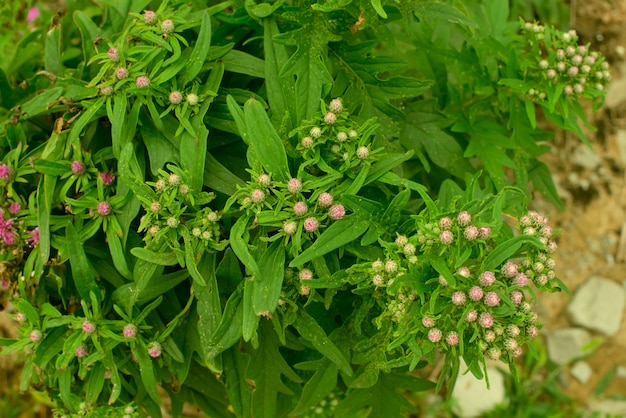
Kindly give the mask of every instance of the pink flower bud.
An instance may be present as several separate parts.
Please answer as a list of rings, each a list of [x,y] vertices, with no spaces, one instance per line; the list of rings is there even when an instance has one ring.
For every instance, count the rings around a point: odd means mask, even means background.
[[[457,270],[457,273],[463,277],[468,278],[470,277],[470,269],[465,266],[461,267]]]
[[[442,230],[448,230],[451,228],[452,224],[452,220],[448,217],[444,217],[439,220],[439,225]]]
[[[411,256],[415,254],[416,250],[416,248],[414,244],[408,243],[403,247],[403,253],[408,256]]]
[[[88,320],[85,320],[82,324],[82,329],[84,333],[90,334],[94,332],[96,328],[95,324],[94,324]]]
[[[477,311],[475,310],[470,310],[467,314],[465,319],[466,319],[467,322],[473,322],[477,319],[478,315]]]
[[[0,179],[3,180],[8,180],[12,174],[12,170],[11,169],[8,165],[3,163],[4,164],[0,164]]]
[[[119,62],[120,58],[119,55],[119,51],[115,48],[110,48],[107,53],[108,56],[110,60],[111,61],[115,63]]]
[[[421,323],[422,321],[422,325],[427,328],[432,328],[435,324],[435,322],[432,318],[428,317],[423,317]]]
[[[114,90],[112,86],[103,86],[102,88],[101,86],[100,93],[104,96],[110,96],[112,93],[113,95]]]
[[[140,76],[136,78],[136,86],[139,88],[145,88],[150,86],[150,81],[148,77],[146,76]]]
[[[518,290],[515,290],[511,292],[511,301],[514,305],[518,305],[522,302],[523,298],[523,294],[522,292]]]
[[[331,125],[331,126],[335,124],[337,120],[337,118],[335,114],[331,112],[329,112],[325,114],[323,119],[325,124],[327,125]]]
[[[448,283],[446,279],[441,275],[438,278],[438,282],[441,286],[445,287],[448,286]]]
[[[187,101],[190,106],[196,106],[199,102],[199,97],[197,94],[193,93],[189,93],[186,98]]]
[[[168,35],[174,32],[175,30],[175,26],[172,20],[168,19],[164,20],[161,24],[161,30],[163,34]]]
[[[469,241],[472,241],[476,239],[479,235],[479,231],[477,227],[473,226],[469,226],[465,229],[464,233],[464,237]]]
[[[146,11],[145,11],[143,15],[144,23],[149,26],[151,26],[157,23],[158,17],[156,13],[152,11],[148,10]]]
[[[506,328],[506,334],[512,337],[516,337],[520,335],[520,331],[519,327],[514,324],[509,324]]]
[[[442,337],[442,331],[436,328],[431,328],[428,333],[428,338],[432,343],[436,343],[440,341]]]
[[[302,191],[302,185],[301,181],[295,178],[293,178],[289,180],[287,184],[287,188],[290,193],[294,194],[298,193]]]
[[[488,343],[492,343],[495,341],[496,337],[496,333],[490,330],[488,331],[486,331],[484,335],[484,340]]]
[[[313,272],[309,269],[304,269],[299,272],[299,279],[302,280],[311,280],[313,277]]]
[[[491,234],[491,228],[488,226],[482,226],[484,227],[480,227],[479,230],[480,238],[485,239],[487,239]]]
[[[73,174],[79,175],[84,173],[86,168],[84,163],[78,160],[76,160],[71,163],[71,170]]]
[[[136,337],[137,333],[137,327],[135,324],[129,323],[130,324],[126,324],[123,328],[122,333],[125,338],[132,338]]]
[[[297,230],[297,226],[296,222],[290,221],[292,222],[286,222],[283,226],[283,232],[287,235],[294,235]]]
[[[383,285],[384,283],[384,279],[382,275],[378,274],[377,274],[372,277],[372,283],[376,286],[378,287]]]
[[[492,316],[488,313],[481,313],[479,317],[479,323],[481,327],[485,328],[489,328],[493,326],[494,320]]]
[[[88,354],[87,348],[86,348],[85,344],[81,344],[75,351],[75,356],[79,358],[83,358],[87,356]]]
[[[488,350],[487,351],[487,357],[488,357],[492,360],[496,361],[500,359],[501,355],[501,350],[495,347],[493,347]]]
[[[157,358],[161,356],[162,349],[160,343],[156,341],[153,341],[148,344],[147,349],[149,355],[153,358]]]
[[[254,189],[250,194],[250,199],[255,203],[260,203],[264,201],[265,199],[265,194],[262,190],[258,189]]]
[[[108,216],[111,212],[112,209],[110,204],[106,201],[102,201],[97,204],[97,211],[99,215],[104,216]]]
[[[454,331],[452,331],[447,334],[446,339],[447,344],[454,346],[458,345],[459,341],[458,333]]]
[[[303,216],[307,214],[308,209],[307,205],[303,202],[296,202],[293,207],[294,213],[297,216]]]
[[[494,284],[496,280],[495,274],[490,271],[486,271],[481,274],[480,278],[480,282],[481,286],[486,287],[490,286]]]
[[[271,185],[271,179],[269,175],[265,174],[260,174],[257,179],[257,183],[259,186],[267,188],[268,187]]]
[[[300,295],[304,296],[308,296],[310,293],[311,289],[309,286],[305,286],[303,284],[300,288]]]
[[[116,71],[115,73],[116,77],[118,80],[122,80],[128,77],[129,75],[129,70],[123,67],[119,67]]]
[[[37,329],[33,330],[32,330],[29,335],[29,338],[31,342],[35,343],[39,342],[42,338],[43,335],[41,331]]]
[[[341,113],[343,110],[343,104],[341,100],[342,99],[337,98],[332,100],[331,101],[329,105],[329,110],[334,113]]]
[[[109,186],[113,184],[115,180],[115,175],[110,172],[102,172],[101,171],[100,176],[105,186]]]
[[[472,301],[479,301],[483,298],[483,293],[482,289],[478,286],[473,286],[469,291],[469,296]]]
[[[556,76],[556,71],[553,69],[548,69],[546,72],[546,77],[549,79],[554,79]]]
[[[518,286],[523,287],[527,285],[528,283],[528,278],[525,274],[520,272],[515,277],[515,282]]]
[[[33,22],[36,18],[40,16],[40,13],[39,8],[35,7],[31,7],[28,11],[27,18],[27,23],[29,24],[33,23]]]
[[[576,56],[572,57],[571,61],[573,65],[578,66],[583,63],[583,59],[581,55],[574,55]]]
[[[518,272],[518,266],[514,263],[510,261],[507,261],[503,267],[502,270],[502,274],[506,277],[507,277],[511,278],[516,276]]]
[[[572,76],[570,77],[575,77],[579,72],[579,68],[577,66],[573,66],[568,69],[568,75]]]
[[[384,268],[386,272],[392,274],[397,272],[398,270],[398,265],[396,261],[392,260],[387,260],[385,263]]]
[[[539,62],[539,66],[540,68],[545,70],[546,69],[549,67],[549,64],[547,60],[542,60]]]
[[[22,323],[26,322],[27,318],[22,312],[17,312],[15,318],[17,322]]]
[[[323,191],[318,198],[318,203],[320,207],[325,208],[331,206],[333,202],[333,197],[330,193],[324,192]]]
[[[534,338],[538,336],[539,332],[537,327],[533,325],[526,327],[526,333],[529,337]]]
[[[439,239],[442,244],[447,245],[451,244],[453,241],[454,237],[451,231],[447,230],[443,230],[439,235]]]
[[[458,291],[454,293],[453,294],[451,298],[453,304],[457,306],[463,305],[466,300],[466,296],[462,291]]]
[[[461,226],[466,226],[470,223],[472,218],[468,211],[463,211],[458,214],[457,219],[457,223]]]
[[[557,63],[556,69],[560,72],[565,72],[567,68],[567,66],[564,62],[561,62]]]
[[[305,219],[304,224],[304,228],[306,232],[313,232],[319,229],[319,221],[314,217],[309,217]]]
[[[9,212],[14,215],[18,213],[21,209],[21,204],[18,202],[14,202],[10,204],[9,208]]]
[[[567,95],[571,95],[573,94],[573,90],[572,86],[568,85],[566,85],[563,90],[564,94]]]
[[[565,51],[562,49],[558,49],[556,55],[557,59],[559,60],[563,60],[565,57]]]
[[[491,291],[486,294],[484,298],[484,301],[487,306],[493,307],[498,306],[500,302],[500,298],[497,294],[496,292]]]
[[[361,147],[357,148],[356,153],[357,157],[362,160],[367,159],[369,155],[369,151],[368,147],[364,146],[359,146]]]
[[[345,209],[343,205],[339,204],[334,204],[329,210],[329,216],[332,220],[337,221],[341,219],[345,216]]]
[[[177,105],[181,103],[182,103],[183,97],[182,93],[178,91],[172,91],[169,95],[168,97],[171,104]]]
[[[566,49],[566,54],[568,57],[572,57],[576,52],[576,51],[575,47],[570,45]]]
[[[313,139],[311,137],[307,136],[307,137],[302,138],[300,142],[301,146],[306,149],[310,149],[313,147],[314,143]]]

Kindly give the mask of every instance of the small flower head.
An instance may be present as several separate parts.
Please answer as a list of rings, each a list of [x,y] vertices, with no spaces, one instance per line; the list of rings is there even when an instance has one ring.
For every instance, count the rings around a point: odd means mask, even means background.
[[[568,75],[572,76],[570,77],[574,77],[579,74],[579,69],[577,66],[573,66],[568,69]]]
[[[104,185],[106,186],[110,186],[114,183],[115,179],[115,175],[113,173],[109,172],[100,172],[100,176]]]
[[[522,302],[523,298],[523,294],[522,292],[518,290],[515,290],[511,292],[511,297],[510,295],[511,301],[514,305],[518,305]]]
[[[331,206],[328,213],[330,218],[335,221],[342,219],[345,215],[345,209],[343,205],[339,204],[334,204],[336,205]]]
[[[159,232],[160,231],[160,227],[158,225],[154,225],[150,227],[148,231],[149,235],[153,237],[157,237],[156,236]]]
[[[80,346],[76,348],[75,353],[74,353],[76,357],[81,358],[83,358],[87,356],[88,354],[87,348],[86,348],[85,344],[81,344]]]
[[[168,176],[168,182],[170,186],[177,186],[181,183],[182,179],[180,175],[173,173]]]
[[[323,119],[325,124],[331,126],[335,124],[337,120],[337,118],[336,114],[332,112],[329,112],[325,114]]]
[[[448,230],[443,230],[439,235],[439,240],[442,244],[447,245],[451,244],[453,241],[454,237],[452,232]]]
[[[100,93],[104,96],[110,96],[112,93],[113,95],[114,90],[112,86],[104,86],[100,88]]]
[[[153,358],[157,358],[161,356],[162,349],[160,343],[156,341],[153,341],[148,344],[147,349],[149,355]]]
[[[313,147],[314,143],[313,139],[309,136],[305,136],[307,137],[302,138],[300,142],[301,146],[306,149],[309,149]]]
[[[37,329],[33,330],[32,330],[29,335],[29,338],[31,342],[35,343],[39,342],[42,338],[43,335],[41,331]]]
[[[96,328],[96,325],[91,322],[92,321],[86,320],[82,322],[82,331],[87,334],[90,334],[94,332]]]
[[[519,347],[517,342],[515,339],[511,338],[507,338],[504,342],[504,346],[507,351],[512,352],[516,350]]]
[[[368,147],[364,146],[359,146],[361,147],[357,148],[356,153],[357,157],[362,160],[367,159],[369,156],[369,151]]]
[[[262,187],[266,188],[270,186],[271,184],[271,179],[269,175],[265,174],[260,174],[257,179],[257,184]]]
[[[289,180],[287,184],[287,188],[290,193],[294,194],[298,193],[302,191],[302,185],[301,181],[295,178],[293,178]]]
[[[414,244],[408,243],[403,247],[403,253],[408,256],[412,256],[415,254],[416,250],[416,248]]]
[[[472,218],[468,211],[463,211],[458,214],[457,219],[457,223],[461,226],[466,226],[470,223]]]
[[[532,338],[538,337],[539,333],[538,329],[535,325],[531,325],[526,328],[526,335],[527,335]]]
[[[187,102],[190,106],[196,106],[199,102],[199,97],[197,94],[193,93],[189,93],[186,98]]]
[[[473,286],[469,291],[469,296],[472,301],[477,301],[481,300],[483,296],[483,292],[481,288],[478,286]]]
[[[309,217],[305,219],[304,224],[304,228],[306,232],[313,232],[318,230],[319,226],[319,221],[314,217]]]
[[[308,209],[307,205],[303,202],[299,201],[301,202],[296,202],[293,207],[294,213],[297,216],[303,216],[307,214]]]
[[[299,272],[299,279],[302,280],[309,280],[313,279],[313,272],[309,269],[304,269]]]
[[[386,272],[392,274],[397,272],[398,270],[398,265],[396,261],[392,260],[387,260],[385,263],[385,264],[384,268]]]
[[[446,279],[441,275],[438,278],[438,282],[441,286],[445,287],[448,286],[448,283]]]
[[[300,295],[304,296],[308,296],[310,294],[311,288],[308,286],[303,285],[301,286],[300,287]]]
[[[169,95],[168,97],[171,104],[176,105],[182,103],[183,97],[182,93],[178,91],[172,91]]]
[[[262,190],[258,189],[254,189],[250,194],[250,198],[252,202],[256,203],[260,203],[264,201],[265,199],[265,194]]]
[[[464,234],[464,238],[469,241],[472,241],[476,239],[479,235],[479,231],[477,227],[473,226],[469,226],[465,229]]]
[[[505,333],[506,331],[506,334],[512,337],[516,337],[520,335],[520,331],[519,327],[513,324],[509,324],[506,328]]]
[[[173,217],[169,217],[166,222],[169,228],[175,228],[179,225],[179,221],[177,218]]]
[[[120,59],[119,55],[119,51],[115,48],[110,48],[107,53],[108,56],[111,62],[117,63]]]
[[[528,283],[528,278],[524,273],[520,272],[515,277],[515,282],[518,286],[523,287],[527,285]]]
[[[162,207],[160,203],[161,202],[155,201],[151,203],[150,207],[150,211],[153,213],[159,213]]]
[[[494,321],[493,316],[488,313],[484,312],[486,313],[481,313],[479,317],[479,323],[481,327],[485,328],[489,328],[493,325]]]
[[[331,101],[329,105],[329,110],[334,113],[341,113],[343,110],[343,104],[341,100],[342,99],[337,98],[332,100]]]
[[[486,354],[490,359],[496,361],[500,359],[501,355],[501,350],[495,347],[491,347],[493,348],[488,349]]]
[[[471,273],[470,272],[469,268],[465,266],[461,267],[457,270],[457,272],[458,274],[465,278],[469,278]]]
[[[558,62],[556,66],[556,69],[560,72],[565,72],[567,68],[567,66],[565,62]]]
[[[487,306],[493,307],[498,306],[500,302],[500,298],[496,292],[490,291],[492,292],[487,292],[484,297],[484,301]]]
[[[470,310],[467,314],[465,319],[466,319],[467,322],[473,322],[477,319],[478,315],[477,311],[475,310]]]
[[[112,209],[110,204],[106,201],[102,201],[97,204],[97,211],[100,216],[108,216],[111,212]]]
[[[491,228],[488,226],[484,226],[479,228],[479,232],[480,238],[485,239],[487,239],[491,234]]]
[[[546,72],[546,77],[551,80],[555,78],[556,76],[556,71],[553,69],[548,69]]]
[[[129,71],[128,69],[123,67],[119,67],[116,71],[115,74],[117,79],[120,80],[126,79],[129,75]]]
[[[489,271],[485,271],[480,275],[480,279],[479,279],[481,286],[486,287],[490,286],[494,284],[496,280],[495,274],[493,272]]]
[[[436,343],[440,341],[442,337],[442,331],[436,328],[431,328],[428,333],[428,338],[432,343]]]
[[[9,207],[9,212],[14,215],[18,213],[21,209],[21,204],[18,202],[12,202]]]
[[[544,70],[548,68],[549,66],[549,65],[548,61],[544,59],[539,62],[539,68],[543,69]]]
[[[488,343],[493,343],[495,340],[497,335],[496,334],[494,331],[489,330],[484,333],[484,341],[486,341]]]
[[[573,87],[570,85],[566,85],[563,90],[564,94],[567,95],[572,95],[573,93]]]
[[[337,141],[342,143],[346,141],[348,139],[348,135],[345,132],[341,131],[337,133]]]
[[[426,328],[430,328],[434,327],[435,323],[435,322],[432,318],[428,317],[423,317],[421,323],[422,321],[422,325]]]
[[[378,272],[380,272],[384,270],[384,264],[381,260],[377,260],[372,263],[372,267],[373,271]]]
[[[283,232],[287,235],[294,235],[297,230],[297,223],[292,221],[284,223],[283,228]]]
[[[516,276],[518,272],[518,265],[510,261],[507,261],[503,267],[502,270],[502,274],[506,277],[507,277],[511,278]]]
[[[10,177],[12,173],[12,171],[10,167],[6,164],[2,163],[1,165],[0,163],[0,179],[3,180],[8,180]]]
[[[352,130],[348,132],[348,136],[352,139],[354,139],[358,138],[358,133],[354,130]]]
[[[454,346],[458,345],[459,341],[459,337],[457,332],[453,331],[452,331],[448,333],[446,337],[446,341],[448,345]]]
[[[311,128],[309,132],[310,136],[316,139],[321,137],[322,133],[321,127],[315,126]]]
[[[156,13],[152,11],[148,10],[146,11],[145,11],[143,15],[144,23],[149,26],[151,26],[157,23],[158,18]]]
[[[439,220],[439,227],[443,230],[448,230],[451,228],[452,224],[452,220],[448,217],[444,217],[440,219]]]
[[[320,207],[324,208],[329,207],[332,205],[333,201],[333,197],[330,193],[324,192],[323,191],[318,198],[318,203]]]
[[[454,292],[451,298],[453,304],[457,306],[460,306],[464,304],[466,300],[466,296],[464,292],[460,291]]]
[[[396,238],[395,243],[399,248],[400,248],[404,247],[408,242],[408,238],[404,235],[400,235]]]
[[[175,30],[175,26],[172,20],[168,19],[164,20],[161,24],[161,32],[166,35],[168,35],[174,32]]]
[[[23,323],[27,321],[27,319],[26,315],[21,312],[17,312],[15,316],[16,321],[20,323]]]

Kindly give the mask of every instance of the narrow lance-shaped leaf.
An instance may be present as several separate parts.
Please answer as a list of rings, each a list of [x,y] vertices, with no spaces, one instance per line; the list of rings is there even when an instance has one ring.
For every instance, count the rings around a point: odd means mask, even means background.
[[[261,273],[260,277],[255,277],[254,284],[253,306],[256,315],[267,312],[273,312],[276,308],[280,296],[284,276],[285,254],[285,247],[281,240],[274,242],[265,252],[259,262],[259,266]]]
[[[211,22],[209,13],[205,10],[202,14],[202,21],[200,31],[190,59],[187,61],[187,65],[182,73],[182,83],[183,85],[193,80],[197,76],[205,62],[211,45]]]
[[[90,292],[94,292],[100,300],[101,298],[100,288],[97,286],[95,274],[89,262],[85,253],[83,244],[80,240],[78,232],[72,223],[68,222],[66,229],[66,233],[68,253],[72,270],[72,276],[77,290],[82,300],[90,301]]]

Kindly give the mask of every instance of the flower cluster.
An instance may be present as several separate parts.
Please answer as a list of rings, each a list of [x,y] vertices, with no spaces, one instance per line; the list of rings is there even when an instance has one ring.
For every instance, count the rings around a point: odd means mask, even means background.
[[[530,70],[537,80],[543,80],[544,90],[532,88],[528,91],[528,95],[534,100],[542,102],[547,99],[551,92],[562,91],[565,96],[579,96],[594,98],[602,96],[610,79],[609,66],[600,53],[589,51],[589,45],[578,45],[578,36],[576,31],[561,32],[551,27],[545,27],[536,23],[521,22],[521,27],[533,48],[534,57],[536,60]],[[547,36],[551,41],[546,41]]]

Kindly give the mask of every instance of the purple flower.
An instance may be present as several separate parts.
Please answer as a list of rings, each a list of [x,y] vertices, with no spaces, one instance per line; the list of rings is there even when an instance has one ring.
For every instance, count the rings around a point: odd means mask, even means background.
[[[9,207],[9,212],[12,214],[17,214],[21,209],[21,204],[18,202],[13,202]]]
[[[0,164],[0,179],[5,181],[9,179],[12,173],[12,171],[10,167],[6,164],[2,163],[4,164]]]
[[[14,218],[5,219],[4,212],[0,211],[0,237],[7,245],[11,245],[15,244],[16,240],[15,231],[13,227],[13,223],[16,219]]]
[[[27,240],[27,243],[32,247],[36,246],[40,241],[40,232],[38,227],[36,227],[36,228],[30,231],[26,231],[26,233],[30,236]]]

